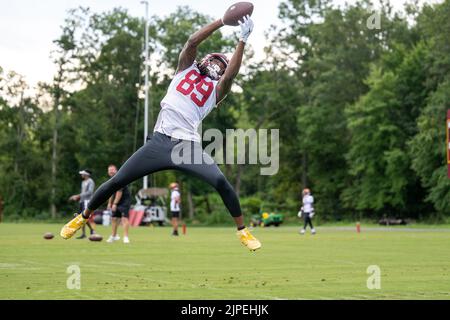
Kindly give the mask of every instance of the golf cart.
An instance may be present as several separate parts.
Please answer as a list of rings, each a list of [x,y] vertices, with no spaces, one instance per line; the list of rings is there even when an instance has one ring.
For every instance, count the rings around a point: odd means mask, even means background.
[[[145,189],[141,189],[136,196],[136,204],[133,209],[134,211],[139,212],[143,212],[142,218],[139,222],[139,225],[147,225],[156,223],[161,226],[166,222],[168,222],[166,211],[166,205],[165,198],[167,197],[168,191],[166,188],[149,188]]]
[[[263,212],[265,213],[256,214],[252,216],[250,224],[254,227],[255,226],[259,226],[264,227],[273,225],[277,227],[283,222],[284,216],[281,214],[271,213]]]

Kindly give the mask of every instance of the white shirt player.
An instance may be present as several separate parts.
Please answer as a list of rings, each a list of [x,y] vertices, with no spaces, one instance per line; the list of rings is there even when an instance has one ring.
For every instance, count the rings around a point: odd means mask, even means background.
[[[216,105],[216,87],[218,82],[206,76],[201,75],[195,61],[190,67],[175,75],[169,86],[166,94],[161,103],[161,109],[154,130],[155,132],[159,132],[178,139],[189,140],[200,142],[201,138],[197,130],[202,121],[211,111]]]
[[[303,198],[303,211],[306,213],[310,213],[314,211],[313,206],[314,200],[312,195],[305,195]]]
[[[173,212],[179,212],[180,210],[179,202],[178,204],[176,201],[176,200],[179,196],[180,198],[180,192],[177,190],[173,190],[171,194],[170,210]]]

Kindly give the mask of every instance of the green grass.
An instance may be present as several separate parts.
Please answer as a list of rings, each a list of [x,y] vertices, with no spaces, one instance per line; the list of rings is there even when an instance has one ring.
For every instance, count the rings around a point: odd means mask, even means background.
[[[64,240],[57,236],[52,240],[44,240],[41,235],[49,230],[58,236],[60,226],[55,224],[0,224],[0,299],[450,299],[450,232],[440,229],[378,231],[365,229],[360,235],[353,230],[325,227],[317,229],[319,234],[300,236],[295,227],[259,228],[253,233],[263,242],[263,248],[253,254],[241,246],[235,237],[233,228],[188,228],[188,235],[177,238],[171,237],[169,227],[140,227],[131,229],[131,245],[124,245],[121,241],[110,245],[104,241],[96,243],[85,240]],[[81,290],[69,290],[66,286],[68,265],[78,264],[81,269]],[[368,276],[366,272],[368,265],[378,265],[381,269],[381,290],[369,290],[366,285]],[[98,230],[106,239],[110,229],[99,225]]]

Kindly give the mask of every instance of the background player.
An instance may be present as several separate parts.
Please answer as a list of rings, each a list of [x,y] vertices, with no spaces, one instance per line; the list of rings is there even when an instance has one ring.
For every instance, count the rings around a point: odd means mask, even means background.
[[[180,217],[180,213],[181,195],[179,191],[179,187],[177,183],[176,184],[175,182],[170,184],[171,196],[170,207],[171,217],[171,221],[173,229],[173,231],[172,235],[176,236],[180,235],[178,233],[178,222]]]
[[[300,230],[300,234],[304,234],[308,225],[310,226],[311,230],[311,234],[315,234],[316,232],[313,226],[312,222],[312,218],[314,215],[314,209],[313,207],[314,199],[311,193],[310,189],[306,188],[303,191],[303,196],[302,201],[303,205],[299,213],[299,217],[303,216],[304,220],[304,225],[302,229]]]
[[[109,199],[108,202],[107,209],[112,212],[112,233],[107,242],[110,243],[120,240],[120,237],[117,232],[119,224],[122,223],[124,230],[124,234],[123,241],[125,244],[130,243],[129,236],[129,211],[131,204],[131,195],[128,186],[124,186],[124,187],[115,192]],[[108,165],[108,176],[113,177],[117,172],[117,168],[114,164]]]
[[[75,201],[79,201],[79,209],[81,213],[85,209],[94,192],[95,187],[95,183],[91,177],[92,172],[86,169],[79,172],[81,176],[82,180],[81,186],[81,190],[80,194],[72,195],[68,200]],[[86,238],[85,229],[85,224],[82,228],[82,234],[76,239],[81,239]],[[90,230],[91,235],[96,233],[88,220],[86,223]]]
[[[237,75],[241,65],[245,44],[253,29],[253,23],[249,16],[245,16],[239,23],[241,31],[239,41],[230,62],[224,54],[209,54],[198,63],[195,59],[198,45],[206,39],[215,31],[224,26],[223,21],[219,19],[207,25],[189,37],[180,54],[177,70],[165,96],[161,102],[161,109],[154,130],[153,136],[125,162],[115,176],[100,186],[93,196],[86,209],[74,219],[63,227],[60,234],[65,239],[72,237],[75,233],[86,221],[95,209],[103,203],[115,192],[131,182],[151,173],[167,169],[175,169],[187,172],[198,177],[213,186],[219,193],[224,203],[235,222],[237,229],[237,235],[242,244],[253,250],[259,249],[262,245],[250,232],[245,226],[240,204],[237,196],[231,185],[209,155],[203,152],[197,130],[202,121],[226,96],[230,91],[234,79]],[[179,163],[174,162],[173,154],[181,154],[190,161]],[[199,164],[193,156],[197,154],[203,155]]]

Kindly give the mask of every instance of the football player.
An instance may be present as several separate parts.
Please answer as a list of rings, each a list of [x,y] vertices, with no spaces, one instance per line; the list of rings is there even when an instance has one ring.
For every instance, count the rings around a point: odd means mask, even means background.
[[[253,21],[248,15],[239,21],[240,29],[240,37],[231,61],[222,53],[212,53],[207,55],[198,62],[196,61],[197,47],[206,39],[224,25],[221,18],[205,26],[190,36],[179,56],[178,66],[167,92],[161,103],[161,109],[155,125],[153,134],[142,147],[133,154],[121,167],[115,176],[100,186],[94,194],[86,209],[62,228],[60,235],[66,239],[71,238],[79,228],[83,226],[91,214],[115,192],[131,182],[151,173],[167,169],[176,169],[195,175],[211,185],[218,191],[226,207],[233,218],[237,228],[237,235],[242,244],[253,251],[260,248],[261,244],[250,232],[245,225],[238,198],[231,185],[210,156],[203,152],[200,137],[197,130],[202,121],[226,96],[230,91],[233,81],[240,69],[246,42],[253,29]],[[173,160],[172,154],[183,151],[183,158],[187,157],[194,161],[186,163],[179,163]],[[197,154],[202,156],[201,162],[193,158]]]
[[[316,232],[313,226],[312,222],[312,218],[314,215],[314,206],[313,208],[314,199],[311,193],[310,189],[306,188],[303,191],[303,196],[302,201],[303,205],[300,210],[298,215],[300,219],[303,215],[304,221],[304,225],[302,229],[300,230],[300,234],[305,234],[306,229],[308,225],[310,226],[311,230],[311,234],[315,234]]]
[[[171,192],[170,210],[171,214],[171,221],[173,230],[172,233],[173,236],[178,236],[178,224],[180,216],[180,212],[181,196],[178,183],[174,182],[172,183],[171,183],[169,187]]]

